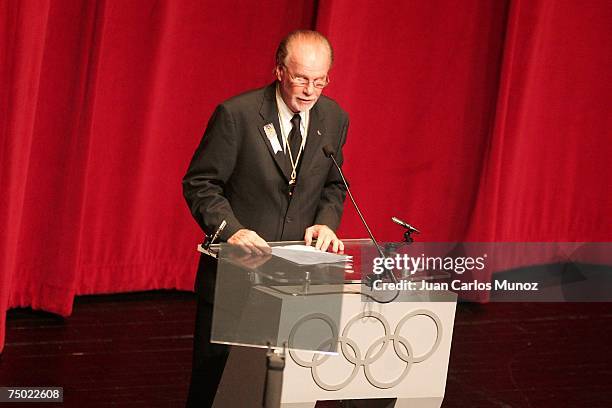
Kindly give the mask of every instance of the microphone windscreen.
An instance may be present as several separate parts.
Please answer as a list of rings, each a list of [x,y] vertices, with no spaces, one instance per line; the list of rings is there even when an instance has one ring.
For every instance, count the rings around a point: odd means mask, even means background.
[[[323,146],[322,150],[326,157],[330,157],[333,155],[334,151],[333,147],[331,145],[327,144],[328,145]]]

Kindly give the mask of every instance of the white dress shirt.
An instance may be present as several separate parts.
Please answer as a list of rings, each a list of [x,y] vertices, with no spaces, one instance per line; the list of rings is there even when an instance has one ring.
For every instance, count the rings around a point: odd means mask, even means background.
[[[291,111],[282,98],[278,85],[276,86],[276,100],[279,113],[279,119],[283,144],[283,150],[286,154],[287,147],[286,146],[289,135],[293,127],[291,120],[295,113]],[[306,142],[309,117],[309,110],[299,112],[301,118],[300,123],[300,130],[302,137],[302,150]],[[295,156],[295,151],[291,153]]]

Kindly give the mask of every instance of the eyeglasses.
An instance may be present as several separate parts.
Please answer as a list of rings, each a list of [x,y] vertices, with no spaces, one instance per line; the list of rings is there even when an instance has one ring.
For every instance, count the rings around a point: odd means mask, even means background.
[[[330,82],[328,75],[324,78],[320,78],[312,80],[306,78],[301,76],[295,76],[290,73],[287,67],[283,65],[282,67],[284,68],[289,78],[290,83],[295,86],[305,87],[309,86],[312,81],[313,86],[318,89],[322,89],[326,87]]]

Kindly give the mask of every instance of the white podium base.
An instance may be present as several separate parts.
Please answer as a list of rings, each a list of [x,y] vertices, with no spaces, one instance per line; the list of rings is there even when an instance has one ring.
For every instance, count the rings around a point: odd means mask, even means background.
[[[357,408],[439,408],[443,402],[451,344],[456,303],[456,294],[438,292],[436,301],[431,301],[426,294],[421,297],[412,294],[387,304],[363,302],[360,295],[352,294],[342,295],[342,308],[338,330],[338,355],[326,355],[305,351],[288,350],[286,358],[281,397],[281,408],[313,408],[319,400],[351,400],[349,406]],[[237,407],[246,408],[260,408],[262,404],[266,364],[265,349],[233,347],[213,406],[219,408]],[[287,318],[281,322],[280,336],[286,336],[296,325],[295,309],[287,308]],[[360,285],[344,285],[343,292],[360,291]],[[321,313],[317,310],[311,310],[306,313]]]

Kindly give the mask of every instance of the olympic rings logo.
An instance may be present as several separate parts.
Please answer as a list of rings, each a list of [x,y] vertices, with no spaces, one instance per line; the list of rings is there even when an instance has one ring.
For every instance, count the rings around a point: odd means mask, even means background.
[[[439,347],[442,337],[442,325],[438,316],[430,311],[422,309],[410,312],[400,320],[392,334],[388,322],[381,313],[370,311],[362,312],[350,319],[344,328],[341,336],[337,336],[338,331],[333,321],[326,315],[319,313],[312,314],[305,316],[294,325],[290,334],[288,343],[289,349],[289,354],[295,363],[303,367],[311,369],[313,379],[320,388],[330,391],[340,390],[350,384],[359,373],[360,367],[364,367],[366,379],[374,386],[381,389],[386,389],[394,387],[402,382],[414,364],[422,362],[429,358]],[[314,353],[311,361],[306,361],[298,357],[292,348],[298,327],[309,320],[323,320],[330,328],[333,336],[321,344],[319,350],[332,347],[335,337],[341,348],[342,354],[347,361],[353,365],[352,373],[343,381],[337,384],[326,384],[319,376],[317,368],[324,364],[332,355],[326,354]],[[417,316],[424,316],[432,320],[436,327],[436,339],[431,349],[421,356],[415,356],[411,345],[407,339],[400,334],[405,322]],[[373,376],[370,365],[378,360],[385,352],[392,342],[396,356],[405,363],[404,371],[395,380],[388,382],[379,381]],[[384,336],[379,338],[370,345],[364,356],[358,345],[349,335],[352,324],[364,318],[372,318],[380,322],[384,330]]]

